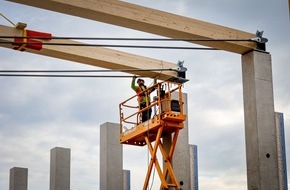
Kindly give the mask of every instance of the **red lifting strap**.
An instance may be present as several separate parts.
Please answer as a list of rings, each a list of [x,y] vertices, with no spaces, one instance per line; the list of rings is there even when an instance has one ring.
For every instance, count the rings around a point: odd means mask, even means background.
[[[23,33],[23,38],[14,38],[14,43],[12,44],[18,46],[13,48],[14,49],[22,51],[25,51],[25,47],[28,48],[35,50],[39,50],[38,51],[42,49],[42,42],[41,40],[37,40],[38,37],[42,39],[43,40],[49,40],[52,38],[52,34],[48,33],[41,32],[29,30],[24,30]],[[31,38],[25,38],[27,37],[33,37]]]
[[[27,36],[30,37],[36,38],[38,37],[43,39],[44,40],[50,40],[52,38],[52,34],[48,33],[41,32],[29,30],[25,30],[27,31]]]

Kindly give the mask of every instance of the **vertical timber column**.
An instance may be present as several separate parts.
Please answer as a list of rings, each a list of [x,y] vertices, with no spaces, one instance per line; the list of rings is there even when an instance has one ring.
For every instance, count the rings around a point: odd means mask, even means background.
[[[246,142],[247,172],[248,190],[262,190],[266,189],[279,190],[277,145],[277,137],[275,125],[274,103],[273,92],[271,57],[271,54],[256,51],[252,51],[242,56],[242,67],[243,85],[244,107],[245,130]]]
[[[173,156],[173,159],[172,164],[174,172],[181,188],[185,190],[189,190],[191,185],[190,178],[190,154],[189,150],[188,129],[188,120],[187,118],[185,122],[184,120],[184,129],[180,130],[178,138]],[[163,137],[163,141],[164,147],[166,150],[168,152],[171,145],[172,135],[168,135]],[[183,93],[184,110],[184,114],[188,114],[187,94]],[[172,93],[172,98],[178,100],[178,95],[177,91]]]
[[[100,190],[123,190],[123,150],[122,146],[119,141],[120,137],[120,124],[106,122],[106,123],[102,124],[100,130]]]
[[[70,156],[71,154],[70,149],[66,148],[58,147],[54,147],[56,148],[51,149],[50,162],[50,190],[70,190]]]
[[[14,167],[10,169],[10,175],[9,190],[27,190],[28,186],[28,169],[26,168]]]

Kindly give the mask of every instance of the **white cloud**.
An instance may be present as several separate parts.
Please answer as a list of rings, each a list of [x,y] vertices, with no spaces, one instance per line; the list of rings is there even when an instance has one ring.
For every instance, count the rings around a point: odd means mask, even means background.
[[[36,78],[9,78],[1,77],[0,82],[1,89],[0,98],[0,189],[8,189],[9,169],[14,166],[29,167],[29,186],[31,190],[44,189],[48,188],[49,182],[49,150],[56,146],[71,148],[72,152],[72,168],[71,185],[72,189],[97,189],[99,185],[99,125],[105,122],[118,122],[118,104],[135,93],[130,88],[130,79],[100,79]],[[240,56],[222,51],[157,50],[145,49],[118,49],[175,63],[179,60],[185,60],[185,65],[188,69],[187,76],[190,81],[185,84],[184,91],[188,93],[189,123],[189,143],[198,144],[200,189],[246,189],[246,174],[242,88]],[[188,0],[176,1],[145,1],[127,1],[171,12],[251,32],[258,30],[265,30],[264,36],[268,38],[267,48],[271,53],[272,57],[275,103],[275,111],[284,112],[286,145],[290,144],[289,139],[290,132],[288,127],[290,123],[289,90],[289,59],[290,40],[289,33],[289,22],[285,2],[281,0],[257,2],[251,1],[192,1]],[[7,2],[1,0],[0,6],[3,13],[15,22],[21,21],[27,23],[29,28],[51,33],[56,36],[128,37],[154,37],[154,35],[79,18]],[[0,52],[0,69],[97,69],[94,67],[2,48]],[[132,189],[139,189],[143,184],[147,168],[148,158],[146,148],[124,147],[124,167],[131,170],[132,184]],[[158,187],[159,175],[155,174],[154,187]],[[7,21],[0,19],[0,24],[8,25]],[[289,164],[290,148],[286,146]],[[185,43],[177,43],[183,45],[189,45]]]

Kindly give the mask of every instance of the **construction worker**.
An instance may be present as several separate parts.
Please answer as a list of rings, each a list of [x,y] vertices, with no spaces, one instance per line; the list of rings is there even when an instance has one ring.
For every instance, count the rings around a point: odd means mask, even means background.
[[[147,89],[146,85],[145,87],[145,82],[143,79],[139,78],[137,81],[138,86],[135,85],[135,82],[137,77],[135,76],[133,76],[131,84],[131,88],[138,94],[138,98],[139,108],[141,110],[145,108],[150,105],[150,93],[154,91],[154,89],[147,91],[143,93],[141,93]],[[144,122],[151,118],[152,109],[150,108],[146,110],[145,110],[141,113],[142,115],[142,122]],[[158,82],[156,81],[158,80],[154,79],[154,85]]]

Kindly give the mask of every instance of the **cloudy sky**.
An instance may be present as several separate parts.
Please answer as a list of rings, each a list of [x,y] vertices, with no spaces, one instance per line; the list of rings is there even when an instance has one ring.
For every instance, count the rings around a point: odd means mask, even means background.
[[[9,169],[16,166],[29,168],[29,190],[49,189],[49,161],[50,149],[57,146],[71,148],[71,190],[94,190],[99,189],[99,126],[106,122],[119,123],[118,106],[120,102],[134,94],[130,87],[130,79],[126,78],[115,79],[103,78],[34,78],[0,77],[0,190],[8,189],[9,183]],[[187,77],[190,81],[184,85],[184,90],[188,95],[189,142],[198,146],[199,184],[201,190],[221,189],[226,190],[234,189],[239,190],[246,189],[246,163],[242,88],[241,55],[220,51],[172,50],[140,49],[120,49],[124,51],[175,63],[179,60],[184,60],[187,68]],[[264,30],[264,37],[268,38],[267,49],[272,55],[275,111],[284,113],[285,131],[288,166],[290,159],[290,74],[290,32],[288,4],[287,0],[237,0],[233,1],[225,0],[181,0],[177,1],[161,0],[157,1],[147,0],[126,0],[129,2],[182,15],[217,24],[253,33],[257,30]],[[0,0],[0,12],[16,23],[21,22],[27,23],[29,29],[48,32],[56,36],[108,37],[159,37],[153,35],[70,16],[8,2]],[[0,48],[0,69],[96,69],[95,67],[27,53],[4,48]],[[146,172],[148,153],[146,148],[124,147],[124,168],[131,170],[131,189],[141,189]],[[5,20],[0,18],[0,25],[11,25]],[[158,178],[155,174],[155,185],[158,184]],[[152,83],[148,78],[145,83]],[[290,172],[288,168],[288,184]],[[179,45],[189,45],[184,42]]]

